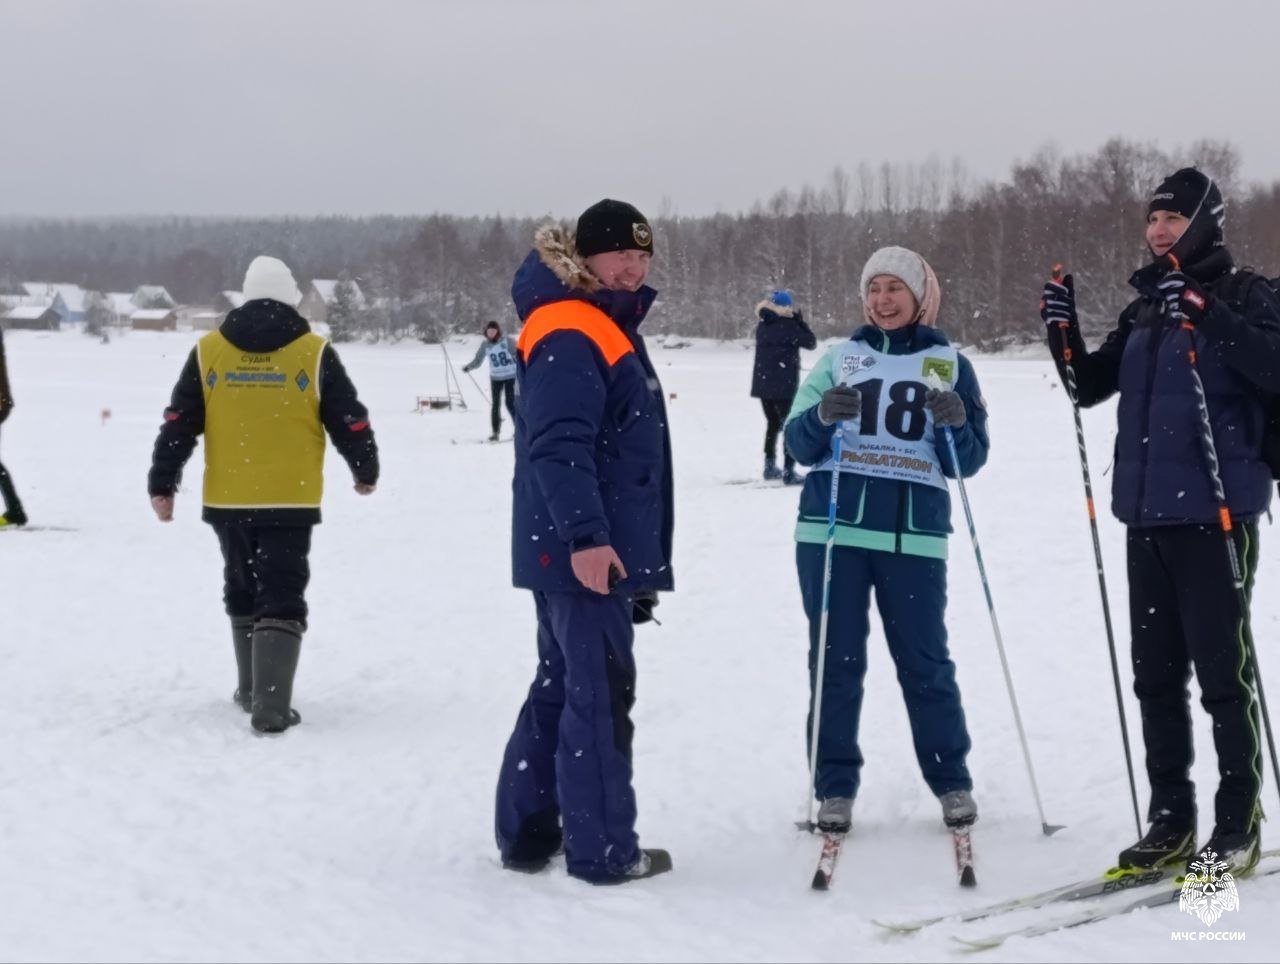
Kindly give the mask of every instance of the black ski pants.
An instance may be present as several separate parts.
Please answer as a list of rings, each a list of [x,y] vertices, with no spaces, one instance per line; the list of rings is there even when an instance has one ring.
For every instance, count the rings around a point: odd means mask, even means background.
[[[265,618],[297,621],[305,628],[308,609],[304,597],[309,578],[309,555],[313,526],[272,526],[217,523],[213,525],[224,557],[224,601],[227,614],[233,617],[251,617],[256,620]]]
[[[4,465],[0,462],[0,497],[3,501],[4,514],[11,516],[24,516],[24,511],[11,477]]]
[[[515,386],[516,382],[514,378],[503,380],[491,380],[491,418],[493,435],[498,435],[501,426],[500,401],[505,395],[505,406],[514,424],[515,418]]]
[[[1169,818],[1194,824],[1197,811],[1190,771],[1194,759],[1189,684],[1193,667],[1202,693],[1201,704],[1211,717],[1220,778],[1214,806],[1217,830],[1237,832],[1251,828],[1259,814],[1262,766],[1258,710],[1252,687],[1253,674],[1248,652],[1253,646],[1248,607],[1258,555],[1257,523],[1237,523],[1232,531],[1245,581],[1244,606],[1232,577],[1224,536],[1217,526],[1185,525],[1128,530],[1127,549],[1134,688],[1139,700],[1151,797],[1148,819]]]
[[[760,400],[766,419],[766,427],[764,443],[764,454],[769,461],[776,462],[777,446],[777,440],[791,407],[792,399],[782,398],[761,398]],[[795,460],[786,450],[784,444],[784,459],[786,468],[794,467]]]

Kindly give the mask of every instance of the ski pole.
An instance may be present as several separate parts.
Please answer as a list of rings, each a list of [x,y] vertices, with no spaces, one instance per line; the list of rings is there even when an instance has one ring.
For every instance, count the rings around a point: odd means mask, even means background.
[[[1060,825],[1052,825],[1047,822],[1032,762],[1027,739],[1020,712],[996,614],[992,595],[961,470],[954,435],[950,426],[944,426],[944,432],[964,510],[996,643],[1023,755],[1040,819],[1043,834],[1048,836],[1064,828]]]
[[[807,828],[812,829],[814,825],[814,806],[816,771],[822,707],[826,649],[828,639],[830,602],[834,547],[835,543],[840,469],[843,441],[843,423],[837,423],[832,445],[832,475],[828,511],[828,526],[824,562],[823,589],[818,637],[818,650],[813,699],[813,716],[811,730],[809,770],[806,794],[807,808]]]
[[[471,373],[464,368],[464,371],[472,382],[486,403],[487,404],[491,401],[481,386]]]
[[[1233,524],[1222,481],[1211,420],[1208,412],[1206,391],[1198,368],[1198,358],[1195,343],[1195,327],[1180,311],[1173,316],[1187,333],[1189,346],[1187,354],[1200,421],[1200,441],[1215,499],[1218,505],[1219,524],[1224,537],[1233,584],[1237,594],[1241,623],[1241,636],[1247,660],[1253,676],[1255,693],[1260,708],[1273,771],[1277,779],[1277,791],[1280,792],[1280,765],[1277,761],[1277,752],[1257,656],[1250,633],[1245,631],[1245,623],[1249,617],[1249,595],[1232,532]],[[1182,270],[1178,259],[1171,253],[1166,255],[1176,271]]]
[[[1087,510],[1091,532],[1112,674],[1136,829],[1139,837],[1143,836],[1136,786],[1130,741],[1125,710],[1107,588],[1085,439],[1080,408],[1077,383],[1072,360],[1073,355],[1068,336],[1069,322],[1063,321],[1057,325],[1061,336],[1066,384],[1072,407]],[[1061,283],[1063,266],[1058,264],[1053,267],[1052,280]]]

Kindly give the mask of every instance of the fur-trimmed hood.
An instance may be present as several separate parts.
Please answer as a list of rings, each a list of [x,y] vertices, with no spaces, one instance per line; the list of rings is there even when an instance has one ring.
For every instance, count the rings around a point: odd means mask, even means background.
[[[794,305],[790,306],[784,306],[776,304],[769,299],[765,299],[756,306],[756,314],[763,320],[765,320],[765,313],[768,312],[779,318],[789,318],[794,317],[798,314],[798,310]]]
[[[551,222],[539,228],[534,233],[534,247],[543,263],[569,288],[591,293],[601,289],[601,283],[588,269],[582,256],[577,252],[574,232]]]
[[[556,224],[548,224],[538,229],[534,236],[534,247],[517,270],[512,285],[511,296],[518,315],[523,322],[540,306],[564,300],[580,299],[602,310],[625,329],[634,328],[643,320],[657,295],[656,290],[646,284],[634,292],[608,289],[586,268],[585,261],[577,251],[572,232]]]

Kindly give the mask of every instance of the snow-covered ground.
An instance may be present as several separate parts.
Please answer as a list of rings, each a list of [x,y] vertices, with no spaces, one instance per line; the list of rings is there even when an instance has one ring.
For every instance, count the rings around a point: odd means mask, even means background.
[[[144,480],[159,415],[195,334],[132,334],[105,345],[76,334],[6,336],[17,409],[3,430],[3,453],[36,523],[76,530],[0,533],[0,958],[44,960],[929,960],[955,955],[951,934],[979,935],[1066,909],[888,939],[870,922],[963,908],[1078,878],[1106,867],[1134,833],[1069,407],[1048,363],[1036,357],[974,359],[991,414],[992,459],[969,487],[1049,821],[1069,826],[1050,840],[1041,835],[958,498],[948,623],[975,748],[970,759],[982,815],[974,835],[980,888],[956,887],[949,839],[914,762],[901,698],[882,639],[874,636],[863,722],[864,777],[852,834],[831,893],[809,891],[819,843],[791,828],[804,804],[805,628],[793,569],[794,490],[725,484],[757,475],[763,418],[748,392],[751,353],[739,344],[653,351],[668,393],[676,456],[678,589],[637,637],[636,777],[642,843],[672,849],[676,873],[627,887],[595,889],[554,870],[532,878],[500,871],[492,837],[492,799],[499,756],[535,665],[532,603],[509,585],[510,445],[486,445],[487,410],[464,377],[470,410],[413,413],[414,397],[445,389],[439,347],[347,345],[341,352],[374,417],[385,473],[375,496],[358,498],[332,452],[324,523],[314,539],[311,622],[295,697],[305,723],[280,739],[257,739],[230,698],[235,682],[214,537],[199,520],[199,452],[172,526],[155,522]],[[1169,933],[1206,928],[1174,907],[1007,945],[990,960],[1264,960],[1280,945],[1280,878],[1243,885],[1240,907],[1212,929],[1247,932],[1244,943],[1175,943]],[[1266,529],[1255,619],[1265,679],[1279,686],[1280,571]],[[1123,668],[1127,646],[1122,530],[1104,511],[1103,538]],[[1085,415],[1104,507],[1114,408]],[[1198,778],[1207,834],[1215,767],[1206,717],[1197,707]],[[1276,807],[1270,772],[1263,802]]]

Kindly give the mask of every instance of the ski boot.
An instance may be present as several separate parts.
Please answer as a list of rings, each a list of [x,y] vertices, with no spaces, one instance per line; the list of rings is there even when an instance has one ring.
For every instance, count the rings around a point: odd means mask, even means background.
[[[853,803],[853,797],[830,797],[822,800],[817,817],[817,830],[826,833],[848,833],[851,828],[851,815]]]
[[[962,789],[941,794],[939,798],[942,808],[944,824],[950,829],[958,829],[970,826],[976,822],[977,816],[976,804],[970,791]]]
[[[1254,830],[1241,832],[1215,829],[1208,841],[1200,851],[1188,861],[1188,872],[1215,872],[1220,875],[1225,871],[1238,878],[1247,875],[1260,861],[1260,835],[1255,825]],[[1198,862],[1203,868],[1195,867]]]
[[[1133,845],[1121,852],[1118,858],[1118,866],[1123,869],[1154,869],[1183,864],[1195,853],[1195,827],[1192,823],[1165,815],[1154,820],[1146,834]]]

